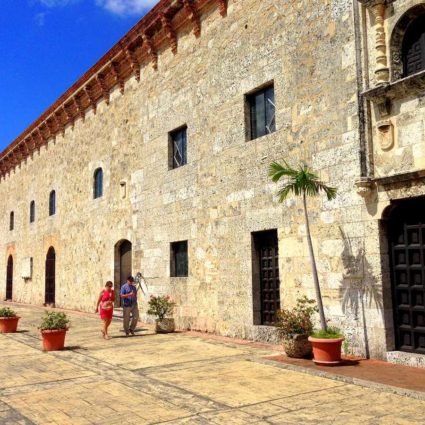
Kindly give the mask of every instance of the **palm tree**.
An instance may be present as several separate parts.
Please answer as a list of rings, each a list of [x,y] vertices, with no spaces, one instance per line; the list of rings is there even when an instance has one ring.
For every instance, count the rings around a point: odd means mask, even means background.
[[[278,182],[283,176],[285,179],[283,186],[278,190],[279,202],[283,202],[291,192],[297,196],[302,196],[303,202],[307,239],[313,276],[319,313],[320,317],[321,327],[323,331],[327,331],[327,325],[325,317],[320,287],[313,247],[311,237],[307,207],[307,196],[317,196],[320,192],[324,191],[329,201],[336,197],[336,189],[328,186],[319,180],[319,177],[305,164],[301,163],[297,169],[293,168],[288,165],[285,160],[282,165],[277,162],[273,162],[269,168],[269,175],[273,182]]]

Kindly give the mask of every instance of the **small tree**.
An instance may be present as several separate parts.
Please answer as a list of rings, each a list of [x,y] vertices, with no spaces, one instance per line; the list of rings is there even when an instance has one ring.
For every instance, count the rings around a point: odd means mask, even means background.
[[[305,164],[300,164],[298,169],[293,168],[288,165],[286,161],[283,161],[283,165],[277,162],[273,162],[270,166],[269,171],[269,175],[273,182],[277,182],[282,178],[286,179],[278,192],[279,202],[283,202],[291,192],[296,196],[302,196],[306,229],[306,233],[313,277],[316,295],[316,299],[319,311],[321,327],[323,331],[327,331],[327,325],[323,305],[318,275],[311,237],[308,214],[307,203],[307,196],[317,196],[321,192],[325,193],[329,201],[336,197],[336,189],[328,186],[321,182],[316,174]]]

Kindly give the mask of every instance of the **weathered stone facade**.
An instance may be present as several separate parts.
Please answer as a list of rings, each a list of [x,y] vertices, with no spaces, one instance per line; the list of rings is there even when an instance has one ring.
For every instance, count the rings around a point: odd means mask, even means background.
[[[56,306],[92,311],[99,290],[107,279],[119,280],[117,249],[121,240],[132,242],[132,271],[142,271],[153,293],[169,293],[178,303],[176,318],[178,326],[249,338],[274,338],[274,327],[254,325],[253,308],[257,295],[253,289],[252,232],[274,229],[278,231],[281,306],[292,306],[298,295],[314,296],[300,200],[289,199],[282,205],[276,201],[276,188],[266,176],[270,162],[284,159],[295,166],[300,160],[309,162],[323,180],[338,188],[338,196],[332,203],[320,198],[309,200],[312,231],[327,315],[346,332],[348,351],[381,357],[394,346],[388,247],[380,220],[391,199],[425,194],[421,182],[410,175],[408,183],[384,181],[379,178],[424,169],[424,101],[412,87],[407,97],[396,96],[389,111],[387,102],[381,100],[391,77],[391,34],[402,14],[421,1],[406,0],[375,2],[344,0],[311,1],[305,0],[229,0],[226,13],[221,9],[223,2],[206,2],[198,18],[199,26],[183,25],[167,35],[168,45],[162,44],[150,61],[141,62],[140,83],[136,74],[116,84],[110,95],[86,108],[77,108],[81,116],[38,149],[2,177],[0,185],[0,232],[4,255],[0,265],[0,276],[6,277],[6,264],[11,254],[14,261],[13,300],[39,304],[44,302],[46,253],[52,245],[56,252]],[[274,82],[276,109],[276,132],[254,140],[247,140],[245,95],[269,82]],[[169,131],[187,125],[188,163],[181,168],[169,170]],[[189,277],[170,278],[170,242],[188,240]],[[104,174],[104,196],[93,200],[93,172],[101,166]],[[21,267],[26,257],[33,257],[32,278],[21,279]],[[48,216],[49,191],[56,190],[57,213]],[[36,205],[35,222],[29,223],[29,205],[33,199]],[[15,215],[14,231],[9,230],[9,212]],[[1,284],[0,295],[6,296],[6,285]]]

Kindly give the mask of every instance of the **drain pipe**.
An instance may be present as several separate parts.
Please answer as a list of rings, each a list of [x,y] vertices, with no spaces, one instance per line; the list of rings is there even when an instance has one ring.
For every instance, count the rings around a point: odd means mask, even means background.
[[[359,10],[360,5],[359,5],[358,0],[353,0],[353,6],[354,31],[355,39],[356,65],[357,95],[359,128],[359,148],[360,180],[362,181],[367,180],[369,176],[367,162],[366,119],[365,106],[365,102],[361,94],[363,91],[363,80],[362,57],[362,48],[361,25]]]

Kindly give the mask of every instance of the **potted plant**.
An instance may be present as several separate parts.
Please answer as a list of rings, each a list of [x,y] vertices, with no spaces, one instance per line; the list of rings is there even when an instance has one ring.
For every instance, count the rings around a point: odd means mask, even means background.
[[[302,358],[311,355],[312,347],[308,339],[313,330],[313,317],[318,308],[314,305],[315,301],[304,296],[297,299],[297,303],[294,309],[282,309],[277,312],[277,320],[276,324],[282,336],[283,349],[288,357],[297,358]]]
[[[4,307],[6,308],[0,308],[0,333],[13,333],[17,331],[17,328],[18,322],[20,318],[15,311],[14,311],[8,307]]]
[[[48,351],[60,350],[64,348],[65,335],[69,327],[69,320],[66,314],[62,312],[50,312],[46,311],[44,316],[39,327],[42,336],[43,346],[43,350]]]
[[[149,304],[149,308],[147,313],[151,315],[157,316],[156,323],[156,333],[169,333],[175,331],[175,323],[173,318],[166,318],[166,316],[170,316],[172,315],[175,304],[170,298],[169,296],[151,296],[148,303]]]
[[[315,363],[330,365],[338,364],[341,360],[341,347],[343,338],[340,332],[334,329],[328,328],[325,316],[318,275],[311,236],[308,213],[307,202],[307,196],[316,196],[323,192],[325,193],[328,200],[334,199],[337,192],[335,188],[328,186],[319,180],[319,177],[305,164],[301,163],[297,169],[291,167],[284,160],[283,165],[275,162],[270,165],[269,174],[273,182],[277,182],[282,178],[286,179],[278,192],[279,202],[283,202],[291,192],[302,197],[307,240],[317,302],[321,326],[320,333],[309,337],[309,341],[312,343],[314,359]],[[322,342],[326,339],[326,344]],[[316,335],[320,335],[319,339]]]

